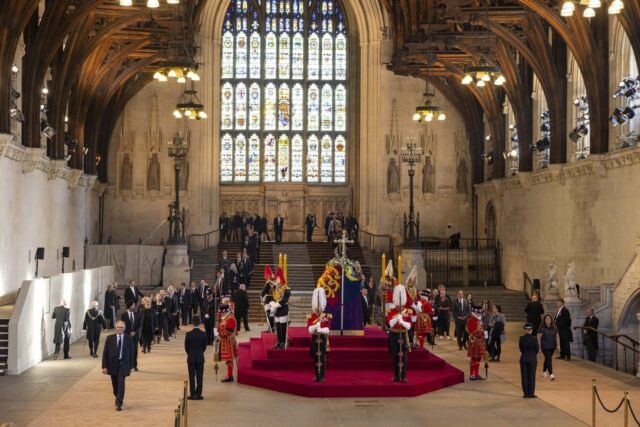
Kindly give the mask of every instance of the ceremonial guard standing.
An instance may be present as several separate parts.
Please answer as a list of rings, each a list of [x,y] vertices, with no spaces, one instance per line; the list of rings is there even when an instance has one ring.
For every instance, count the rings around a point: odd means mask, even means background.
[[[307,324],[308,330],[311,335],[310,351],[314,364],[316,375],[313,382],[325,382],[326,356],[329,349],[329,337],[332,315],[323,313],[326,306],[326,294],[323,287],[318,287],[314,289],[312,297],[312,306],[313,312],[307,316]]]
[[[417,335],[419,342],[419,347],[424,347],[425,337],[427,337],[428,342],[435,345],[433,338],[433,328],[432,317],[434,313],[433,307],[429,301],[430,292],[428,289],[421,291],[420,299],[416,303],[418,315],[417,316],[417,320],[415,326],[415,334]]]
[[[225,361],[227,366],[227,375],[220,382],[234,382],[233,371],[234,361],[237,357],[238,351],[236,340],[236,320],[229,304],[228,299],[223,299],[218,309],[217,336],[216,344],[215,348],[214,361]]]
[[[484,328],[482,318],[482,307],[473,305],[471,311],[471,315],[468,319],[466,325],[466,331],[469,337],[467,354],[470,358],[470,380],[472,381],[485,379],[479,375],[480,361],[487,358],[487,354],[485,344]]]
[[[395,286],[398,284],[397,279],[393,277],[393,267],[392,262],[390,259],[385,269],[385,277],[381,279],[381,283],[380,290],[382,297],[382,304],[384,308],[384,315],[386,316],[391,309],[392,311],[395,307],[393,300],[393,294]]]
[[[290,290],[286,282],[282,268],[278,268],[275,279],[276,283],[276,287],[273,293],[273,297],[274,301],[271,304],[271,314],[274,318],[277,338],[277,342],[273,349],[286,349],[288,336],[288,315],[289,309],[288,302],[290,295]]]
[[[411,327],[408,333],[411,347],[414,347],[414,339],[415,327],[417,320],[417,308],[418,294],[416,286],[417,278],[417,267],[413,266],[411,271],[407,278],[405,286],[407,295],[407,301],[404,308],[411,309],[413,313],[411,316]]]
[[[261,293],[261,297],[265,313],[267,320],[267,324],[269,332],[273,332],[275,329],[275,321],[274,317],[271,313],[272,302],[274,302],[273,293],[275,288],[275,284],[274,275],[270,266],[266,264],[264,274],[265,285]]]
[[[393,300],[395,307],[388,312],[386,320],[389,331],[389,347],[393,360],[394,373],[393,382],[407,382],[407,352],[409,351],[407,331],[411,328],[411,320],[412,310],[404,307],[407,301],[406,290],[402,284],[398,284],[394,289],[393,294]]]

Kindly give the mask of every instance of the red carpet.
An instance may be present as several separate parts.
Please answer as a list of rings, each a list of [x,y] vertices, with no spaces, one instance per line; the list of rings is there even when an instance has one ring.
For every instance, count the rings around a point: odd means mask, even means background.
[[[390,382],[393,375],[391,356],[387,347],[387,334],[377,328],[366,328],[364,336],[331,336],[325,383],[319,384],[311,381],[314,376],[313,364],[309,352],[310,337],[304,327],[291,327],[288,334],[293,344],[286,350],[272,350],[275,339],[271,333],[262,333],[261,338],[253,338],[247,343],[240,344],[237,383],[308,397],[413,397],[464,382],[464,373],[448,364],[425,349],[414,350],[409,354],[408,365],[408,384]]]

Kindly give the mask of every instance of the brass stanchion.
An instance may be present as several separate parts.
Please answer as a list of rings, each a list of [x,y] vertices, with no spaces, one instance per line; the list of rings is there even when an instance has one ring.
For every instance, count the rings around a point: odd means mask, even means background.
[[[624,427],[628,427],[628,422],[629,404],[628,391],[625,391],[624,394],[624,401],[625,399],[624,408]]]
[[[185,397],[184,401],[183,406],[184,404],[184,421],[183,425],[186,427],[188,424],[188,405],[187,400]],[[184,396],[186,397],[188,384],[188,382],[186,379],[184,382]]]
[[[596,380],[594,377],[592,380],[592,427],[596,427]]]

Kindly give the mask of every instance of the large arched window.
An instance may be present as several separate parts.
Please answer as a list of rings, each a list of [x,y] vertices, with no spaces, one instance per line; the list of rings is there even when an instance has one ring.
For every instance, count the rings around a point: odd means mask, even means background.
[[[221,63],[221,160],[220,183],[303,182],[314,184],[341,184],[346,182],[347,122],[347,57],[347,30],[344,12],[337,0],[232,0],[226,14],[222,32]]]

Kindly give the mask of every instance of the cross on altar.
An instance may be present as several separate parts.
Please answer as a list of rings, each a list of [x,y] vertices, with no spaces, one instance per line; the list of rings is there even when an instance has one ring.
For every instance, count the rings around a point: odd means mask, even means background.
[[[354,242],[353,240],[349,239],[347,239],[347,234],[346,230],[342,230],[342,237],[343,238],[333,241],[339,245],[341,254],[340,258],[340,262],[343,267],[344,267],[346,261],[347,249],[347,244],[353,244]]]
[[[341,249],[340,263],[341,267],[341,320],[340,318],[341,325],[340,329],[341,335],[344,335],[344,287],[345,283],[344,278],[344,271],[346,263],[347,244],[351,244],[355,242],[347,238],[347,234],[346,230],[342,230],[342,235],[341,239],[335,240],[333,241],[338,244]]]

